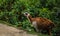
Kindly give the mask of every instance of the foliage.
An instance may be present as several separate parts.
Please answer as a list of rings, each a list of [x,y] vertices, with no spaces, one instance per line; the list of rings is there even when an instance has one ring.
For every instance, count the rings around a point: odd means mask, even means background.
[[[60,1],[58,0],[0,0],[0,20],[2,20],[12,24],[13,26],[14,24],[17,28],[20,24],[21,25],[23,29],[27,29],[29,32],[29,28],[31,30],[33,30],[33,26],[32,28],[31,23],[29,23],[27,19],[23,14],[23,13],[27,11],[28,12],[34,17],[40,17],[47,18],[53,21],[57,26],[58,27],[55,29],[60,30],[58,28],[60,28],[59,24],[60,26],[60,18],[59,20],[60,16],[59,17],[60,13]]]

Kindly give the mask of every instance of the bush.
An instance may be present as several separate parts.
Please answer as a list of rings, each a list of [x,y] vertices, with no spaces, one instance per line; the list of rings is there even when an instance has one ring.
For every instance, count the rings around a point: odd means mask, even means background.
[[[60,15],[60,7],[59,0],[0,0],[0,20],[2,20],[12,24],[13,26],[14,24],[17,28],[20,24],[24,30],[25,29],[29,31],[29,30],[33,30],[33,26],[32,28],[31,23],[29,23],[25,16],[22,14],[26,12],[24,11],[26,11],[32,15],[32,17],[40,17],[47,18],[53,21],[57,26],[58,27],[56,29],[60,30],[58,28],[60,28],[59,24],[60,26],[60,21],[59,17],[60,19],[59,13]],[[19,24],[19,22],[20,22],[20,23]],[[56,30],[56,31],[57,31],[58,30]]]

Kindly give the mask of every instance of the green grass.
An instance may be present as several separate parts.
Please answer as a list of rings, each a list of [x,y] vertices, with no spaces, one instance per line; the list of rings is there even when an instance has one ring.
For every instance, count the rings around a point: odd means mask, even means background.
[[[41,36],[49,36],[46,34],[38,33],[32,30],[33,31],[27,31],[27,33],[36,35]]]
[[[10,25],[12,25],[7,22],[0,20],[0,23]]]
[[[15,27],[15,26],[5,21],[0,20],[1,25],[2,24],[5,24],[9,26]]]

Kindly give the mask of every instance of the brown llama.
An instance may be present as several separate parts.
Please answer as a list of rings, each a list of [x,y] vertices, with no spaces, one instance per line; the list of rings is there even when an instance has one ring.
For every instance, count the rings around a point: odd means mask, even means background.
[[[32,18],[32,17],[29,13],[25,12],[24,15],[25,16],[26,16],[28,20],[32,23],[33,26],[36,30],[38,32],[43,29],[43,30],[47,30],[48,31],[48,35],[51,36],[52,36],[51,33],[52,28],[56,25],[50,20],[45,18],[40,17]]]

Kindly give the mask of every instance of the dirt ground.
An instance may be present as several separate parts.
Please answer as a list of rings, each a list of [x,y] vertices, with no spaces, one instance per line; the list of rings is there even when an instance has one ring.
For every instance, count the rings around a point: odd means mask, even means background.
[[[17,29],[13,27],[5,25],[6,24],[1,24],[0,22],[0,36],[38,36],[36,35],[26,33],[26,31]]]

